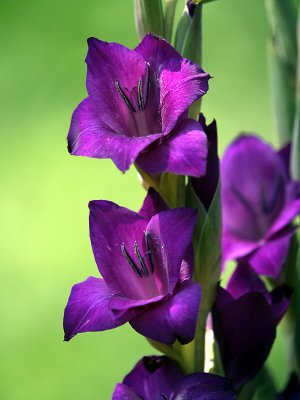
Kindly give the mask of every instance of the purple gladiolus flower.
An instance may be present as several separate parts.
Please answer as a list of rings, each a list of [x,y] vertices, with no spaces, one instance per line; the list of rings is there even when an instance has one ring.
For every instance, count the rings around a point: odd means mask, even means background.
[[[117,43],[108,43],[92,38],[88,40],[89,49],[86,60],[87,66],[87,87],[88,97],[82,101],[74,112],[68,136],[68,145],[70,154],[98,158],[111,158],[118,168],[124,173],[134,161],[148,173],[160,173],[166,171],[182,175],[200,176],[205,173],[207,150],[206,137],[200,124],[194,120],[187,118],[189,106],[207,92],[209,76],[199,66],[184,58],[164,39],[148,34],[136,48],[131,50]]]
[[[223,252],[224,260],[237,259],[247,259],[257,273],[275,278],[279,277],[282,266],[286,258],[292,236],[294,232],[291,222],[300,211],[300,188],[299,183],[291,181],[288,171],[289,147],[277,152],[257,137],[250,135],[243,135],[234,141],[227,150],[222,161],[221,170],[222,186],[223,224]]]
[[[236,395],[227,379],[216,375],[205,373],[197,373],[185,376],[171,360],[164,356],[160,357],[156,356],[144,357],[124,379],[123,383],[117,385],[113,394],[112,400],[181,400],[232,400],[236,399]]]
[[[201,294],[200,286],[192,281],[192,266],[186,261],[191,259],[193,229],[196,221],[196,210],[181,208],[168,210],[156,192],[150,190],[139,213],[134,212],[108,201],[90,201],[90,236],[95,259],[103,279],[91,277],[73,287],[65,312],[64,321],[65,339],[69,340],[79,332],[100,331],[114,328],[128,322],[141,334],[154,340],[170,344],[177,339],[184,344],[191,341],[194,337]]]
[[[219,346],[226,377],[232,379],[236,390],[255,376],[263,365],[270,351],[276,335],[276,326],[288,308],[289,303],[292,292],[291,288],[284,286],[279,287],[269,293],[264,284],[249,265],[240,263],[237,267],[229,282],[226,290],[219,286],[215,305],[213,309],[213,320],[214,332]]]

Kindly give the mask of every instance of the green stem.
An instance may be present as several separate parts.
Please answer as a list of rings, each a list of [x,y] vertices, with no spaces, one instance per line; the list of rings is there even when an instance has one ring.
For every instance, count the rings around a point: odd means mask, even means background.
[[[298,21],[297,35],[298,39],[298,53],[297,68],[296,91],[296,109],[294,123],[293,133],[292,148],[291,167],[291,171],[292,177],[296,180],[300,180],[300,50],[300,16],[299,14]]]
[[[177,0],[166,0],[165,8],[164,27],[164,37],[167,41],[171,43],[172,37],[173,26],[175,13],[177,2]]]

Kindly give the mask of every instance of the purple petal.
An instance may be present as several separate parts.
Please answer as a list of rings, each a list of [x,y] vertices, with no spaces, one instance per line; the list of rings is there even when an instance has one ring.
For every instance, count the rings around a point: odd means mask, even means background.
[[[169,133],[175,127],[177,120],[185,114],[188,109],[193,103],[207,92],[208,88],[208,81],[210,76],[203,71],[199,66],[184,58],[173,57],[168,59],[164,64],[159,78],[160,92],[160,101],[162,124],[162,131],[165,133]]]
[[[226,376],[233,380],[235,388],[239,388],[245,383],[256,375],[264,363],[269,353],[276,336],[276,322],[271,311],[270,306],[264,296],[260,293],[248,293],[220,308],[217,302],[213,310],[213,322],[214,330],[218,343]],[[218,288],[220,293],[225,289]]]
[[[141,240],[143,240],[147,222],[141,215],[108,201],[91,201],[89,206],[90,208],[90,234],[92,246],[96,262],[99,270],[108,285],[114,292],[127,298],[136,299],[143,298],[143,294],[138,295],[143,288],[141,284],[141,278],[132,270],[124,257],[121,248],[122,243],[124,243],[129,253],[133,254],[134,243],[136,240],[140,248],[142,248]],[[145,296],[149,298],[154,296]]]
[[[167,211],[169,208],[160,195],[154,189],[150,187],[146,196],[143,204],[142,207],[139,212],[139,215],[143,216],[145,219],[149,221],[152,217],[162,211]]]
[[[134,392],[144,400],[160,399],[161,394],[163,394],[169,398],[170,395],[174,387],[180,379],[182,379],[184,375],[171,360],[164,356],[160,357],[156,356],[145,357],[137,363],[133,370],[125,377],[123,383],[134,390]]]
[[[127,316],[129,310],[131,316],[135,316],[143,312],[143,308],[146,306],[147,310],[150,307],[155,307],[158,305],[154,303],[160,303],[166,297],[163,295],[158,296],[148,299],[142,299],[134,300],[126,298],[116,295],[114,295],[109,302],[109,306],[113,313],[115,317],[119,318],[125,314],[125,312]]]
[[[290,286],[282,285],[273,290],[270,294],[270,299],[272,312],[277,324],[278,324],[286,312],[289,306],[293,292],[293,290]]]
[[[135,130],[134,114],[128,107],[116,87],[116,81],[118,81],[121,88],[130,97],[129,91],[138,84],[139,79],[145,74],[146,66],[144,59],[137,52],[117,43],[109,43],[93,38],[88,39],[89,50],[86,58],[87,68],[87,79],[86,84],[88,93],[103,121],[117,133],[123,135],[132,135]]]
[[[164,138],[161,144],[150,146],[148,150],[140,154],[137,160],[139,166],[146,171],[153,174],[163,172],[170,172],[176,174],[193,176],[197,177],[203,175],[206,169],[207,145],[207,138],[200,124],[193,120],[189,119],[183,119],[174,129],[169,136]]]
[[[235,400],[237,396],[233,390],[229,381],[222,377],[215,375],[207,373],[195,373],[185,377],[176,387],[175,392],[171,395],[170,400],[176,400],[180,399],[189,400]]]
[[[109,301],[111,298],[112,294],[110,290],[102,279],[98,279],[90,276],[86,281],[80,283],[73,286],[64,315],[64,321],[65,341],[69,340],[78,333],[97,331],[101,331],[114,328],[123,324],[128,321],[121,319],[116,319],[108,306]]]
[[[234,299],[236,299],[247,293],[252,292],[258,292],[263,294],[268,299],[269,294],[263,282],[262,281],[248,264],[244,262],[240,262],[236,268],[229,281],[227,287],[227,291],[232,295]]]
[[[151,234],[154,243],[161,244],[160,247],[157,245],[159,251],[158,258],[160,261],[159,265],[155,268],[161,268],[161,274],[167,274],[169,283],[169,293],[172,294],[173,290],[179,279],[180,269],[183,260],[186,256],[187,252],[191,247],[194,227],[196,223],[197,211],[195,210],[184,208],[178,208],[162,212],[152,217],[147,227],[147,231]]]
[[[247,240],[244,240],[238,237],[227,231],[223,231],[222,240],[222,253],[223,263],[228,260],[232,260],[242,258],[249,255],[251,253],[258,247],[258,244],[255,242]]]
[[[73,114],[70,128],[68,136],[68,145],[70,153],[77,156],[84,156],[96,158],[111,158],[116,165],[121,171],[125,172],[136,159],[141,152],[162,135],[158,134],[145,137],[130,137],[118,134],[111,129],[103,122],[101,113],[95,111],[96,109],[90,98],[86,98],[76,109]]]
[[[215,119],[210,125],[206,125],[205,117],[201,114],[199,120],[200,124],[204,127],[204,130],[207,136],[208,142],[208,152],[206,172],[204,176],[197,179],[192,179],[192,184],[196,194],[204,206],[208,210],[215,193],[219,181],[219,177],[220,171],[218,154],[217,133],[217,127]]]
[[[252,267],[258,274],[267,276],[271,277],[275,279],[279,277],[281,272],[282,267],[287,257],[291,239],[295,231],[289,231],[288,233],[282,236],[270,239],[261,245],[261,247],[248,259]]]
[[[285,186],[287,182],[285,168],[278,154],[268,145],[255,136],[245,135],[235,140],[227,150],[222,161],[222,191],[223,219],[224,231],[230,231],[240,238],[252,241],[258,241],[263,237],[280,213],[284,205],[286,193],[285,192]]]
[[[112,400],[144,400],[136,394],[132,389],[125,385],[121,384],[117,384],[114,391],[112,398]]]
[[[135,51],[143,56],[145,60],[150,63],[152,69],[157,72],[160,91],[160,105],[161,111],[163,132],[168,133],[173,129],[177,121],[188,109],[193,102],[207,92],[208,86],[209,75],[205,73],[200,67],[188,60],[183,58],[168,42],[163,39],[150,34],[145,37]]]
[[[300,214],[300,198],[292,198],[286,205],[282,210],[281,212],[274,223],[270,228],[267,234],[268,237],[270,237],[278,232],[282,229],[287,225],[290,224],[295,217]],[[298,190],[298,184],[296,183],[292,183],[289,185],[293,190],[296,186],[296,190]]]
[[[154,340],[169,344],[173,343],[177,339],[182,343],[189,343],[194,337],[201,294],[200,286],[192,281],[185,281],[181,286],[178,292],[165,303],[160,304],[139,315],[130,321],[130,323],[134,329],[143,335]]]

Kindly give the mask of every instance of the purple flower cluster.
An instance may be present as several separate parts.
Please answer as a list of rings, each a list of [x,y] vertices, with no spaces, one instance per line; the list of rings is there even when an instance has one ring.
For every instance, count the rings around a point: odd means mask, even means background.
[[[242,387],[259,373],[268,356],[276,336],[276,327],[288,308],[292,293],[291,287],[279,285],[269,293],[259,274],[279,280],[295,228],[292,221],[300,212],[300,184],[291,180],[288,168],[289,146],[277,152],[254,135],[242,135],[229,146],[221,163],[218,158],[216,121],[208,125],[201,114],[198,121],[188,118],[189,107],[207,91],[209,76],[199,66],[184,58],[167,42],[149,33],[133,51],[116,43],[107,43],[93,38],[88,40],[87,69],[87,96],[74,111],[68,136],[69,152],[74,155],[101,158],[110,158],[123,173],[134,163],[144,172],[160,181],[161,175],[167,172],[190,177],[188,182],[209,218],[211,205],[220,181],[223,218],[223,265],[228,260],[237,260],[237,266],[226,287],[213,287],[217,297],[211,310],[213,330],[219,349],[224,376],[201,372],[185,375],[177,364],[168,357],[144,357],[114,390],[113,400],[193,399],[234,400]],[[194,278],[194,227],[202,222],[195,209],[184,207],[170,209],[158,192],[150,188],[139,212],[135,212],[109,201],[101,200],[90,201],[90,238],[95,259],[101,278],[91,277],[73,287],[65,310],[64,321],[65,341],[79,333],[101,331],[115,328],[128,322],[139,333],[176,351],[176,347],[192,342],[195,336],[202,293],[201,285]],[[190,13],[194,6],[191,2]]]

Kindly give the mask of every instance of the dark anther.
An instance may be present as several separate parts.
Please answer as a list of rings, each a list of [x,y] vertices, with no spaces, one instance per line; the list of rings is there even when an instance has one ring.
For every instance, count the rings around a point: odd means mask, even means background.
[[[143,87],[142,78],[140,78],[138,84],[138,102],[139,110],[142,111],[144,110],[145,106],[143,95]]]
[[[143,276],[141,272],[132,259],[127,251],[124,243],[122,243],[121,248],[123,254],[125,258],[129,264],[130,266],[137,275],[141,277]]]
[[[130,110],[130,111],[135,112],[136,112],[135,108],[132,105],[130,101],[122,89],[120,85],[118,80],[115,80],[115,85],[119,93],[123,99],[125,103]]]
[[[155,272],[154,271],[154,263],[151,248],[150,243],[151,245],[151,236],[149,232],[147,230],[145,233],[145,239],[147,251],[147,253],[151,267],[151,273]]]
[[[146,73],[145,82],[146,87],[145,100],[144,98],[145,102],[145,107],[148,99],[150,88],[150,65],[148,61],[146,64],[147,71],[146,69]]]
[[[134,250],[137,258],[140,265],[142,274],[147,277],[149,276],[149,272],[146,266],[142,256],[141,255],[138,246],[137,242],[134,242]]]
[[[162,392],[160,395],[161,395],[161,399],[164,400],[168,400],[166,394],[165,396]]]

